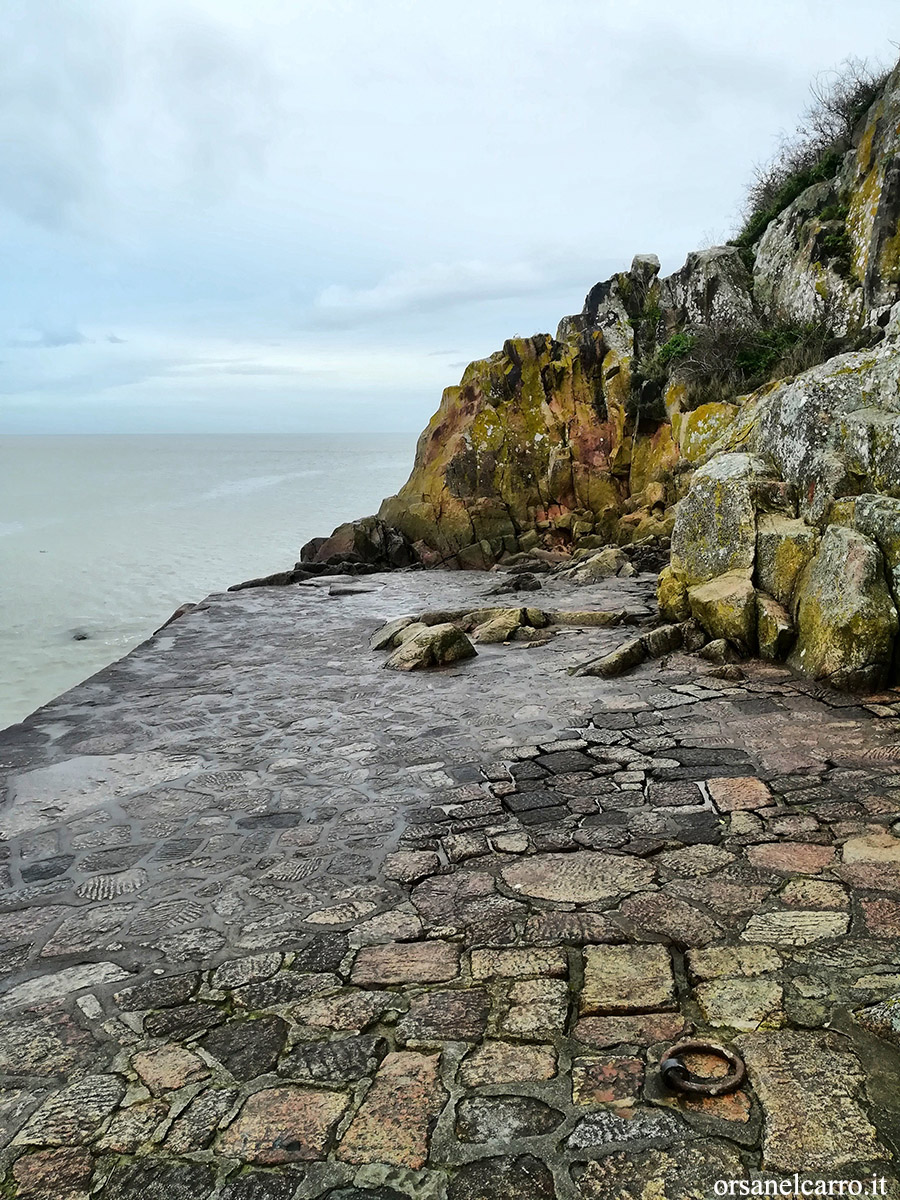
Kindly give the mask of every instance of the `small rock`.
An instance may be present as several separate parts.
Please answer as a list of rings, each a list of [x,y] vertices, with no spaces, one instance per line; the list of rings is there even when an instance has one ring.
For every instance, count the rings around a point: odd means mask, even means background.
[[[22,1200],[78,1200],[87,1195],[90,1189],[93,1161],[87,1149],[62,1148],[51,1150],[41,1150],[24,1156],[16,1161],[12,1173],[16,1186],[15,1195]]]
[[[168,1045],[152,1051],[147,1051],[136,1054],[132,1061],[132,1066],[143,1081],[153,1092],[176,1090],[209,1074],[209,1070],[205,1063],[187,1048],[177,1045]]]
[[[584,947],[584,984],[580,1000],[581,1015],[630,1012],[674,1007],[674,980],[669,952],[664,947],[656,945],[639,946],[623,945],[621,946]]]
[[[506,1084],[547,1080],[555,1077],[557,1063],[555,1050],[548,1046],[529,1046],[499,1041],[485,1041],[470,1053],[459,1068],[459,1080],[464,1087],[472,1088],[490,1084]]]
[[[387,1163],[420,1170],[427,1161],[429,1150],[428,1140],[432,1124],[443,1106],[446,1094],[439,1078],[438,1057],[406,1052],[394,1052],[387,1056],[378,1071],[371,1087],[341,1141],[336,1154],[340,1160],[353,1163]]]
[[[386,1053],[387,1045],[383,1039],[375,1037],[351,1037],[325,1042],[299,1043],[282,1060],[279,1071],[292,1080],[338,1087],[360,1080],[374,1071]]]
[[[750,846],[747,851],[747,856],[752,865],[761,868],[794,874],[816,875],[833,864],[835,856],[833,846],[810,843],[776,842]]]
[[[615,650],[585,663],[571,671],[574,676],[610,678],[619,676],[623,674],[646,661],[648,655],[644,640],[640,638],[635,638],[625,642]]]
[[[658,1013],[626,1016],[590,1017],[579,1019],[573,1037],[586,1044],[601,1049],[623,1044],[628,1045],[647,1046],[662,1042],[673,1042],[685,1031],[685,1020],[679,1013]]]
[[[551,1172],[543,1163],[530,1156],[522,1156],[517,1158],[505,1157],[484,1159],[461,1166],[448,1185],[448,1200],[556,1200],[556,1193]]]
[[[459,946],[436,939],[422,942],[398,943],[366,947],[357,952],[351,974],[352,982],[363,986],[408,983],[430,983],[445,982],[459,975]]]
[[[347,1097],[341,1093],[311,1090],[294,1086],[280,1086],[255,1093],[248,1098],[240,1112],[219,1141],[218,1150],[222,1155],[261,1165],[276,1165],[296,1161],[312,1161],[324,1158],[332,1131],[347,1106]]]
[[[222,1120],[231,1109],[238,1097],[238,1091],[229,1089],[213,1089],[200,1093],[179,1115],[173,1123],[165,1139],[165,1149],[175,1155],[201,1151],[209,1145]]]
[[[739,1043],[753,1085],[765,1113],[762,1169],[768,1171],[810,1174],[818,1178],[838,1175],[849,1163],[885,1161],[889,1156],[857,1099],[866,1080],[857,1058],[846,1042],[827,1035],[791,1030],[743,1035]]]
[[[461,1141],[471,1143],[485,1143],[497,1138],[505,1145],[516,1138],[539,1136],[550,1132],[561,1124],[564,1119],[563,1113],[536,1099],[525,1096],[508,1097],[472,1097],[461,1100],[457,1109],[456,1134]]]
[[[428,851],[399,851],[386,856],[384,866],[385,878],[408,884],[416,883],[440,870],[441,862],[438,854]]]
[[[405,1044],[437,1044],[447,1041],[478,1041],[484,1036],[491,1001],[486,992],[476,989],[456,990],[432,991],[412,998],[409,1010],[396,1027],[398,1041]]]
[[[508,995],[510,1006],[501,1023],[501,1031],[507,1035],[540,1040],[553,1037],[563,1031],[568,1014],[569,994],[567,984],[561,981],[523,980],[511,986]]]
[[[473,949],[471,956],[472,975],[474,979],[543,977],[541,978],[565,977],[568,972],[568,960],[565,950],[559,946],[551,949]]]
[[[792,621],[786,609],[774,599],[761,593],[757,593],[757,629],[760,657],[772,661],[781,661],[787,657],[796,638],[796,632]]]
[[[235,1079],[246,1082],[273,1069],[286,1041],[288,1024],[278,1016],[264,1016],[254,1020],[231,1020],[210,1032],[201,1042],[205,1051],[221,1062]]]
[[[711,1025],[750,1031],[762,1028],[777,1028],[784,1024],[784,1015],[781,1008],[782,996],[782,987],[771,980],[750,978],[730,979],[725,978],[702,984],[696,988],[695,995],[705,1016]]]
[[[754,777],[740,777],[714,778],[707,781],[708,790],[717,808],[722,812],[747,811],[769,807],[774,803],[771,792],[765,783]]]
[[[13,1140],[13,1145],[77,1146],[89,1143],[106,1120],[118,1106],[125,1094],[125,1082],[119,1075],[87,1075],[64,1087],[44,1100]]]
[[[769,943],[774,945],[803,946],[822,940],[843,936],[849,927],[849,914],[821,911],[788,910],[757,914],[752,916],[741,936],[744,941]]]
[[[730,976],[752,977],[780,970],[784,964],[782,958],[775,950],[765,946],[722,946],[692,950],[687,954],[686,959],[691,976],[696,979],[707,980]]]
[[[644,1067],[641,1059],[628,1056],[608,1056],[604,1057],[575,1059],[572,1066],[572,1102],[581,1105],[605,1104],[617,1107],[633,1107],[638,1101],[643,1087]]]
[[[413,616],[406,616],[384,624],[370,639],[369,645],[371,650],[376,651],[382,650],[392,647],[398,634],[409,626],[416,622],[417,618]]]
[[[654,880],[654,868],[642,860],[624,855],[618,856],[586,851],[567,854],[546,854],[533,856],[503,868],[501,874],[506,884],[515,891],[534,898],[561,902],[584,903],[614,898],[644,888]]]
[[[736,663],[739,659],[739,655],[725,638],[714,638],[699,650],[699,656],[705,660],[720,666],[725,666]]]

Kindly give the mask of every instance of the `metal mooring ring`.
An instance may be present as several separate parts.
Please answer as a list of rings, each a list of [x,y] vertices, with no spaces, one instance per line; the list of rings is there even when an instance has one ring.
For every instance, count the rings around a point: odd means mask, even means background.
[[[735,1051],[713,1042],[686,1040],[671,1046],[661,1057],[659,1068],[663,1081],[669,1088],[686,1093],[712,1097],[724,1095],[737,1090],[745,1080],[746,1074],[745,1064]],[[727,1076],[709,1078],[693,1075],[679,1056],[690,1053],[707,1054],[723,1059],[731,1069]]]

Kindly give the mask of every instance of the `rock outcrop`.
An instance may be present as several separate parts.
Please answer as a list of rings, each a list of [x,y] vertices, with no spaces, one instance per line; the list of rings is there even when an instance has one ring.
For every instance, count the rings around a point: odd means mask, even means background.
[[[673,624],[698,621],[708,636],[740,653],[759,653],[841,687],[876,688],[896,674],[900,588],[900,67],[887,77],[850,137],[815,174],[815,181],[753,232],[756,239],[690,253],[682,269],[663,279],[655,255],[637,255],[629,269],[590,289],[581,314],[562,319],[555,334],[511,339],[495,355],[467,367],[458,386],[448,388],[419,442],[411,477],[377,513],[303,549],[310,564],[439,565],[481,569],[541,554],[554,562],[571,553],[573,573],[620,571],[617,547],[652,546],[672,553],[658,585],[661,616]]]

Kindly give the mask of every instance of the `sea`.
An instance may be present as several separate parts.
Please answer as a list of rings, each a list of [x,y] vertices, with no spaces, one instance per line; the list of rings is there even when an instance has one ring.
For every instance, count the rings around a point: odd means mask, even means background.
[[[326,535],[341,522],[375,512],[382,498],[396,491],[410,474],[416,435],[361,433],[271,436],[0,436],[0,728],[5,728],[121,656],[152,634],[177,607],[244,580],[288,568],[297,561],[301,545],[314,536]]]

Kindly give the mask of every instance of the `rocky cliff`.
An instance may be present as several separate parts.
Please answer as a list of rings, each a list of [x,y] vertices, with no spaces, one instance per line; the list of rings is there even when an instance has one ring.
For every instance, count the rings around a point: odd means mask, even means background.
[[[812,182],[733,244],[691,253],[680,271],[661,279],[655,256],[638,255],[629,269],[590,289],[582,313],[562,320],[555,334],[512,339],[490,358],[469,365],[458,386],[445,389],[439,409],[420,438],[411,476],[398,494],[384,501],[377,517],[351,524],[305,549],[304,558],[321,562],[342,555],[397,565],[412,561],[480,569],[540,549],[584,555],[610,543],[671,542],[671,562],[660,578],[660,611],[671,620],[692,619],[746,651],[789,660],[799,669],[841,687],[875,688],[897,672],[900,565],[900,66],[887,77],[843,144],[810,173]]]

